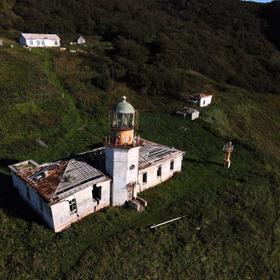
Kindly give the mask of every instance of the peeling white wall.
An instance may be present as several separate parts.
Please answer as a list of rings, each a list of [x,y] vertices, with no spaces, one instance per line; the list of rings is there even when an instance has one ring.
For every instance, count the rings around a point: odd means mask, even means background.
[[[209,96],[203,97],[200,99],[200,107],[205,107],[211,104],[212,100],[212,97],[214,96],[210,95]]]
[[[25,202],[29,204],[38,215],[42,217],[49,227],[53,228],[53,221],[50,207],[48,203],[39,196],[37,192],[30,187],[28,187],[24,181],[16,175],[13,172],[12,176],[13,186],[17,189],[20,196]],[[29,195],[30,193],[29,199],[27,195],[27,190],[29,190]]]
[[[96,184],[96,186],[101,187],[101,199],[99,203],[95,200],[92,197],[93,184],[90,182],[86,183],[87,187],[82,190],[77,192],[72,195],[53,205],[51,205],[51,209],[53,218],[55,232],[58,232],[69,226],[74,223],[80,220],[84,217],[92,213],[110,205],[110,180]],[[69,201],[74,198],[76,199],[77,209],[77,213],[70,214],[70,210]]]
[[[110,181],[109,179],[103,182],[96,184],[97,187],[101,186],[101,199],[98,204],[98,202],[92,198],[92,190],[94,185],[90,182],[86,183],[87,187],[85,189],[81,190],[57,203],[51,205],[40,198],[37,192],[30,187],[29,188],[23,180],[13,173],[12,178],[14,186],[18,191],[21,198],[27,203],[42,217],[49,227],[51,227],[55,232],[59,232],[69,226],[73,223],[78,221],[89,214],[99,210],[110,205]],[[69,202],[72,198],[76,198],[77,208],[77,212],[71,215],[70,211]],[[29,190],[30,198],[28,198],[27,193],[27,189]]]
[[[112,178],[112,187],[111,196],[112,194],[111,200],[113,206],[119,205],[123,205],[128,199],[128,195],[127,184],[132,183],[137,183],[138,172],[139,154],[140,147],[135,147],[128,149],[122,148],[118,148],[106,147],[105,153],[106,157],[106,171]],[[132,165],[135,167],[131,169]]]
[[[172,177],[175,173],[180,172],[182,167],[182,163],[183,155],[173,158],[165,159],[167,160],[158,163],[152,166],[139,170],[138,179],[138,184],[137,191],[138,193],[155,186],[167,180]],[[157,175],[157,171],[159,167],[160,165],[162,169],[161,174],[162,174],[159,178]],[[147,172],[147,183],[143,183],[143,174]],[[170,164],[173,159],[174,161],[174,169],[170,171]]]
[[[195,119],[199,118],[199,116],[200,112],[198,111],[196,111],[192,113],[191,116],[191,120],[195,120]]]
[[[19,44],[22,46],[27,46],[32,48],[45,47],[60,47],[60,40],[56,40],[40,39],[36,40],[36,39],[31,40],[27,40],[22,36],[20,36],[19,40]],[[37,41],[40,41],[40,43],[38,46]],[[30,41],[34,42],[32,43],[34,44],[30,44]],[[57,44],[54,43],[57,42]],[[43,45],[42,43],[43,40]]]

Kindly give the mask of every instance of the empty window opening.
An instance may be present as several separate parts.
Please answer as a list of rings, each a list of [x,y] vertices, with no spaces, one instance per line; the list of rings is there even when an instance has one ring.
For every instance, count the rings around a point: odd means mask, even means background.
[[[70,213],[71,215],[75,213],[77,213],[77,205],[75,197],[73,200],[72,198],[69,202]]]
[[[143,181],[142,179],[144,185],[145,184],[147,183],[147,172],[146,172],[144,173],[143,174]]]
[[[174,170],[174,161],[173,159],[170,163],[170,170]]]
[[[97,204],[99,204],[99,202],[101,199],[102,191],[102,187],[100,187],[94,186],[92,190],[92,198],[97,201]]]
[[[157,176],[160,177],[161,177],[162,173],[162,167],[160,167],[162,166],[158,167],[157,172]]]

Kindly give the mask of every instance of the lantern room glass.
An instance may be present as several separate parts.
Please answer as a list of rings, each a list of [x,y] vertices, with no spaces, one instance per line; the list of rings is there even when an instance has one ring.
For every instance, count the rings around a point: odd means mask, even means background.
[[[133,129],[135,126],[135,121],[136,121],[135,117],[135,113],[125,113],[111,112],[111,118],[110,116],[111,122],[111,124],[112,128],[125,130],[126,129]]]

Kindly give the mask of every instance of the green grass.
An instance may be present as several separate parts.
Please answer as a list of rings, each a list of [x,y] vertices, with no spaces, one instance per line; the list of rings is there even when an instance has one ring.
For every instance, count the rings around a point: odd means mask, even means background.
[[[81,84],[82,76],[75,81],[75,70],[84,59],[76,56],[62,75],[58,64],[70,58],[67,54],[45,50],[28,51],[16,48],[12,49],[0,49],[1,60],[0,71],[1,104],[0,136],[0,222],[0,279],[178,279],[277,279],[280,273],[280,215],[279,200],[280,196],[279,113],[278,109],[279,97],[271,95],[252,94],[238,88],[220,86],[196,72],[189,72],[214,87],[219,87],[214,105],[201,111],[201,119],[191,122],[171,115],[174,109],[183,106],[183,102],[161,97],[145,98],[121,84],[114,84],[106,94],[94,89],[85,89],[85,97],[93,102],[86,106],[94,106],[99,110],[93,113],[83,111],[79,98],[70,90]],[[124,92],[140,111],[140,127],[138,133],[145,138],[184,150],[186,154],[183,164],[183,171],[171,180],[141,194],[148,202],[147,210],[140,214],[124,208],[109,208],[88,217],[58,235],[51,232],[29,208],[19,198],[11,186],[6,167],[11,161],[29,158],[44,161],[86,149],[92,144],[101,140],[108,131],[107,122],[107,111]],[[232,158],[232,169],[226,170],[223,166],[223,144],[229,140],[233,140],[235,148]],[[152,233],[147,226],[181,215],[188,215],[185,219],[161,228]],[[49,148],[40,147],[33,141],[38,138],[49,143]]]
[[[279,181],[279,171],[276,162],[265,162],[270,159],[256,151],[247,148],[237,141],[231,170],[225,170],[222,165],[222,146],[225,140],[210,132],[203,124],[203,120],[189,122],[166,114],[144,113],[141,118],[142,136],[166,144],[177,146],[187,152],[183,166],[183,172],[172,180],[142,194],[149,204],[147,211],[141,214],[120,208],[110,208],[95,215],[90,216],[62,233],[56,234],[45,228],[29,210],[21,214],[16,212],[26,208],[10,190],[13,200],[8,208],[5,195],[1,194],[1,216],[2,220],[1,233],[1,270],[0,278],[25,279],[162,279],[217,279],[217,275],[222,279],[245,279],[249,277],[263,279],[278,275],[279,271],[276,261],[280,253],[277,247],[279,240],[278,226],[279,202],[278,189],[275,184]],[[187,213],[188,218],[174,224],[162,228],[155,232],[150,231],[146,226]],[[184,131],[179,127],[187,127]]]
[[[13,49],[1,49],[0,82],[1,92],[0,109],[1,117],[0,124],[1,130],[0,135],[2,136],[0,142],[3,148],[0,151],[0,158],[5,159],[14,159],[18,160],[31,157],[37,160],[48,160],[63,156],[69,153],[75,152],[84,148],[84,132],[79,133],[78,129],[82,127],[88,120],[76,106],[75,99],[64,88],[57,76],[54,70],[53,60],[55,55],[52,51],[44,50],[33,50],[30,52],[24,49],[15,48]],[[36,141],[38,139],[42,140],[48,144],[48,149],[40,146]]]

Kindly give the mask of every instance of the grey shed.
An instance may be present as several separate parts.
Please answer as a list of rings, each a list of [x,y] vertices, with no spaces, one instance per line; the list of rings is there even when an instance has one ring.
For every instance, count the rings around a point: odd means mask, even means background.
[[[200,112],[197,110],[192,108],[186,107],[184,109],[176,112],[176,115],[184,118],[188,117],[189,118],[192,120],[194,120],[198,118],[199,118],[199,116]]]

